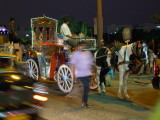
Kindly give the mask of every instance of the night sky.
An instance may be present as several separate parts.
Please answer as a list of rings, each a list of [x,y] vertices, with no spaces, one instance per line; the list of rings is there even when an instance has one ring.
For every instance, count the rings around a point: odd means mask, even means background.
[[[61,16],[67,15],[74,16],[76,20],[80,20],[84,22],[86,22],[91,25],[93,25],[93,18],[96,17],[96,0],[5,0],[1,0],[0,5],[0,24],[4,24],[7,25],[10,17],[14,17],[16,20],[16,25],[19,26],[29,26],[30,24],[30,18],[40,17],[44,14],[48,17],[52,18],[57,19]],[[130,24],[132,24],[153,23],[155,21],[150,17],[155,13],[159,13],[160,15],[160,0],[103,0],[103,15],[104,31],[107,31],[107,26],[111,24],[125,25]]]

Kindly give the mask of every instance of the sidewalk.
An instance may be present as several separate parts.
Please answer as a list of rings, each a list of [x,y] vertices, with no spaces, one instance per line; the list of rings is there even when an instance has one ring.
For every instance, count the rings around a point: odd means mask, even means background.
[[[132,74],[129,76],[128,87],[128,93],[130,96],[130,98],[131,96],[130,101],[134,102],[132,104],[137,106],[144,107],[150,109],[152,109],[156,104],[160,94],[160,91],[158,90],[153,89],[151,82],[151,77],[152,79],[153,75],[147,75],[139,76]],[[118,92],[119,83],[118,78],[118,74],[116,74],[116,78],[115,79],[111,81],[111,87],[107,87],[107,92],[106,92],[107,94],[116,98],[118,98],[117,94]]]

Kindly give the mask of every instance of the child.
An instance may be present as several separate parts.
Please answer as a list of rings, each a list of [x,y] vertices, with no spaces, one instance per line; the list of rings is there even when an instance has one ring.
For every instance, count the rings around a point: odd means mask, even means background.
[[[115,78],[114,74],[113,69],[110,69],[108,73],[106,75],[106,86],[109,87],[111,86],[111,79],[114,79]]]

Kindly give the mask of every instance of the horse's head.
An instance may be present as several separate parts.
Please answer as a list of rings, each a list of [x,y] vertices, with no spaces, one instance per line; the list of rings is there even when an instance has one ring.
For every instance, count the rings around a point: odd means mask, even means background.
[[[133,44],[132,42],[132,52],[134,55],[138,55],[139,54],[138,51],[138,42],[134,42]]]
[[[112,51],[113,53],[120,50],[122,47],[122,46],[126,45],[118,41],[115,41],[113,44]]]

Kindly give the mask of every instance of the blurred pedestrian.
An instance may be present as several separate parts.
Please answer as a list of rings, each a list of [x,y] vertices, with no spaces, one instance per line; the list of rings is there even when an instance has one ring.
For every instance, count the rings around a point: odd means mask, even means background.
[[[21,53],[23,55],[25,48],[24,44],[22,43],[20,43]]]
[[[153,51],[154,50],[149,50],[149,72],[152,73],[153,73],[154,59],[155,61],[156,56]]]
[[[78,82],[79,80],[82,84],[83,91],[82,92],[82,106],[84,107],[88,107],[88,98],[89,90],[89,86],[91,79],[92,72],[91,71],[93,70],[91,70],[93,63],[94,60],[93,59],[92,53],[89,51],[85,50],[83,50],[87,48],[87,43],[85,42],[80,42],[78,45],[78,50],[74,52],[73,53],[71,56],[70,60],[71,64],[71,68],[73,73],[75,76]]]
[[[111,80],[115,78],[113,69],[114,68],[110,69],[108,73],[107,73],[105,77],[106,83],[106,87],[110,87],[111,85]]]

